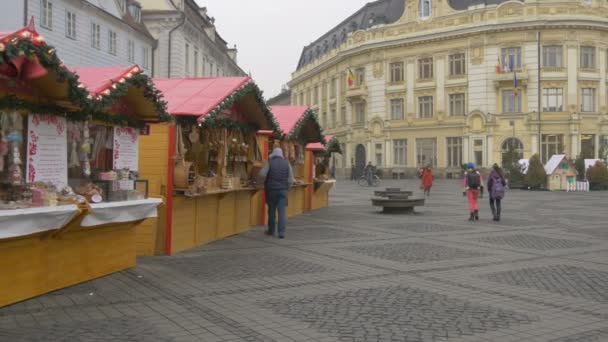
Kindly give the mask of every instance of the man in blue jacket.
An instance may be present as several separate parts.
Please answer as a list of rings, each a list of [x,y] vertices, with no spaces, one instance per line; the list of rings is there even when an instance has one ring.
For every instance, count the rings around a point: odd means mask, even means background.
[[[282,240],[285,236],[286,224],[286,208],[288,205],[288,194],[289,188],[293,185],[294,181],[293,171],[290,164],[283,156],[283,152],[281,148],[275,148],[269,157],[269,160],[259,173],[259,179],[264,179],[263,184],[265,185],[266,197],[266,201],[268,208],[268,230],[264,233],[271,236],[274,235],[276,222],[276,213],[278,210],[278,235]]]

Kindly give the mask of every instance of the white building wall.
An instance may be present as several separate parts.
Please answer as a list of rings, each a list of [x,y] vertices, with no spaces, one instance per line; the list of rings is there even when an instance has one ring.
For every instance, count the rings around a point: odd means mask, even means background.
[[[128,61],[127,40],[132,40],[135,45],[135,58],[134,63],[142,67],[146,73],[151,73],[151,57],[154,40],[142,34],[129,26],[120,19],[95,7],[86,1],[79,1],[57,0],[52,1],[53,6],[52,19],[52,29],[41,27],[41,1],[31,0],[29,4],[28,13],[35,18],[36,29],[45,39],[48,44],[55,47],[59,56],[65,64],[71,67],[127,66],[133,63]],[[66,37],[66,10],[76,13],[76,39]],[[100,49],[94,48],[91,43],[91,25],[93,21],[100,25]],[[109,29],[117,33],[117,47],[116,55],[109,53]],[[148,52],[148,61],[144,62],[144,47]],[[15,30],[22,27],[14,27]]]
[[[528,106],[527,111],[529,112],[538,111],[539,99],[538,92],[539,88],[538,79],[539,72],[538,65],[538,43],[534,42],[522,47],[523,59],[522,63],[524,64],[528,72],[528,78],[527,95]],[[523,110],[526,111],[525,107]]]
[[[477,65],[471,63],[471,58],[468,56],[467,74],[468,72],[468,113],[478,110],[484,113],[495,111],[489,105],[491,97],[495,98],[495,94],[494,85],[490,82],[488,82],[488,77],[490,70],[489,66],[493,59],[495,66],[497,60],[496,49],[492,48],[487,48],[484,62]]]
[[[368,65],[366,68],[366,77],[368,89],[368,99],[369,103],[368,107],[369,111],[368,119],[371,119],[375,117],[378,117],[382,119],[387,120],[386,100],[385,96],[386,82],[385,74],[384,76],[378,78],[374,77],[374,65]]]

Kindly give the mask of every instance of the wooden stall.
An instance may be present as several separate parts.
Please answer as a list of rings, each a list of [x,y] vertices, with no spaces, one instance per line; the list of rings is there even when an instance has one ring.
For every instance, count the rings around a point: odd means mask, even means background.
[[[340,145],[336,138],[328,135],[324,137],[326,142],[325,146],[319,143],[307,144],[307,150],[312,153],[314,168],[314,175],[313,184],[314,186],[310,195],[311,201],[310,206],[312,211],[329,206],[329,191],[334,187],[336,180],[330,176],[331,172],[330,171],[332,155],[335,153],[341,154]]]
[[[154,84],[164,92],[170,112],[175,118],[176,124],[171,126],[153,125],[149,136],[142,138],[139,157],[142,164],[146,165],[142,173],[155,185],[150,188],[151,193],[167,198],[167,205],[161,211],[155,230],[156,234],[141,235],[138,244],[148,246],[140,250],[140,254],[172,254],[245,231],[261,223],[257,203],[261,201],[261,191],[255,183],[255,178],[263,163],[263,146],[255,134],[259,130],[279,131],[273,116],[266,106],[258,87],[249,77],[239,78],[157,79]]]
[[[280,135],[269,135],[259,131],[259,135],[266,137],[268,140],[268,148],[267,152],[271,153],[273,148],[278,147],[282,148],[285,158],[290,161],[296,181],[293,187],[289,190],[288,199],[287,217],[293,217],[310,210],[310,196],[312,192],[313,184],[313,159],[312,154],[306,150],[306,145],[310,143],[320,142],[324,142],[321,128],[314,113],[309,107],[303,106],[272,106],[271,110],[284,134]],[[263,223],[266,223],[266,210],[265,201],[260,202],[260,211],[263,218]]]
[[[163,117],[164,105],[137,66],[131,67],[124,81],[93,92],[88,91],[90,84],[79,82],[77,74],[62,64],[53,47],[46,45],[43,38],[35,31],[33,24],[14,33],[0,34],[0,144],[0,275],[0,307],[131,267],[135,265],[135,227],[147,217],[156,216],[156,207],[162,202],[158,199],[147,199],[145,193],[135,188],[136,174],[124,167],[114,171],[114,163],[128,159],[119,154],[129,151],[109,145],[106,162],[97,164],[93,153],[95,146],[113,142],[117,136],[113,135],[103,141],[95,142],[91,134],[96,131],[129,132],[129,138],[136,142],[136,134],[145,124],[144,120],[157,122]],[[105,192],[95,182],[99,174],[122,171],[121,183],[127,190],[115,189]],[[115,201],[112,196],[126,196],[125,201]],[[100,74],[89,70],[90,75]]]

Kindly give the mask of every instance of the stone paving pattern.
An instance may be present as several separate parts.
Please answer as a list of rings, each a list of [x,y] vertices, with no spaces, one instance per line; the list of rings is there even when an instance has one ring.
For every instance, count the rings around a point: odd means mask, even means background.
[[[174,256],[139,258],[137,267],[0,309],[0,341],[277,341],[361,341],[490,341],[573,342],[608,341],[608,230],[605,207],[608,202],[608,193],[563,193],[510,191],[504,201],[503,222],[491,221],[486,199],[482,199],[481,221],[473,223],[467,221],[466,205],[457,181],[436,181],[427,205],[413,214],[382,214],[369,203],[373,189],[359,187],[347,181],[339,181],[331,196],[331,207],[289,220],[286,240],[264,236],[263,227]],[[417,180],[383,181],[383,186],[418,190]]]

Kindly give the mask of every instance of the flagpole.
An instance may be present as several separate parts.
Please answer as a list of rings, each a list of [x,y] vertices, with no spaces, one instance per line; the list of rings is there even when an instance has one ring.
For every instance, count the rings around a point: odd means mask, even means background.
[[[542,161],[542,135],[541,131],[542,117],[542,98],[541,75],[541,32],[540,27],[537,33],[537,52],[538,58],[537,62],[538,72],[538,78],[537,83],[538,81],[538,148],[540,160]]]

